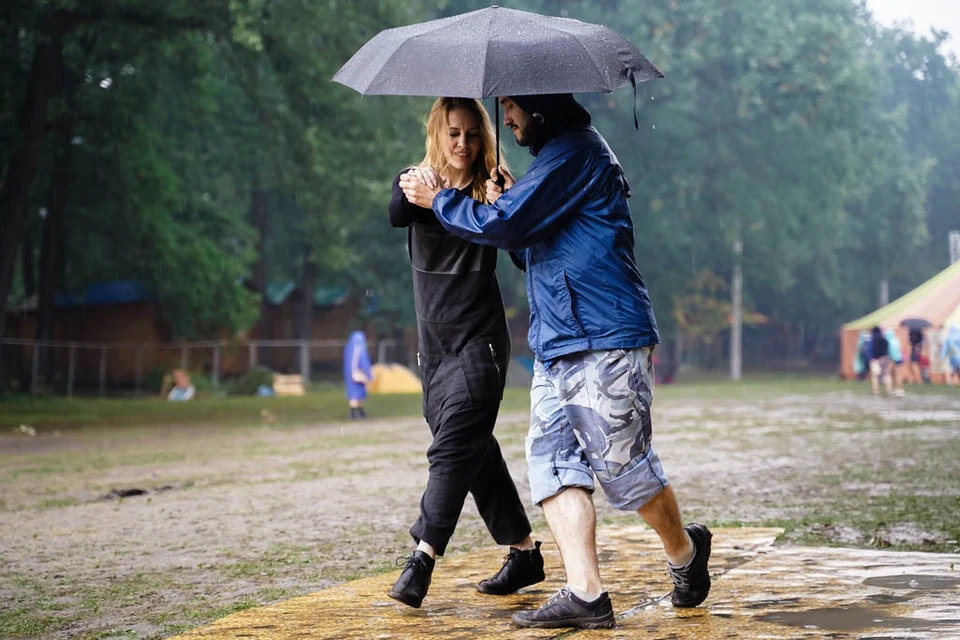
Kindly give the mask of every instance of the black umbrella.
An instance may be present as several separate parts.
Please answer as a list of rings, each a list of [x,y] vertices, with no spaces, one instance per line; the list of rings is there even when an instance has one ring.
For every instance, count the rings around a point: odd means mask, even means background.
[[[920,318],[906,318],[901,321],[900,325],[905,327],[911,329],[921,330],[932,326],[932,323],[924,319]]]
[[[620,87],[645,81],[663,76],[638,50],[619,34],[604,26],[494,6],[455,16],[382,31],[360,48],[334,76],[333,80],[366,95],[441,96],[475,98],[498,96],[590,92],[611,92]],[[499,103],[496,103],[497,154],[499,163]]]

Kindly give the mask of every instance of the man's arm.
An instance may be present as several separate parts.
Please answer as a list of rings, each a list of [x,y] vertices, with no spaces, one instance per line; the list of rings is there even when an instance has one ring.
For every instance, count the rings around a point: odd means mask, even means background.
[[[530,171],[491,205],[484,205],[452,189],[441,190],[433,200],[433,210],[441,224],[455,235],[480,244],[486,244],[513,251],[531,246],[563,224],[569,216],[577,211],[586,193],[597,184],[601,177],[587,153],[540,158],[531,166]]]

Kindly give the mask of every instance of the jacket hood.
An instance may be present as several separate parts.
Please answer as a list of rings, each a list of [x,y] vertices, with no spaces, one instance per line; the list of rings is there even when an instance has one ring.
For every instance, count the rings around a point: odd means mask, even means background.
[[[572,94],[554,94],[510,96],[511,100],[525,112],[540,123],[536,138],[530,146],[530,150],[533,155],[537,155],[542,147],[548,142],[570,128],[589,125],[591,121],[591,117],[588,111],[574,99]]]

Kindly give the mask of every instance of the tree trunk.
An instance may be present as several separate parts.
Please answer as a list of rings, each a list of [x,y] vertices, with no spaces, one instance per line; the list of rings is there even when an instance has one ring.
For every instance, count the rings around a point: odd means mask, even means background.
[[[315,287],[316,273],[316,267],[311,260],[311,248],[308,244],[304,244],[303,253],[303,268],[301,288],[301,303],[299,329],[300,338],[308,340],[312,338],[312,324],[313,292]]]
[[[268,229],[266,215],[265,195],[260,185],[258,173],[254,170],[250,194],[250,223],[256,234],[256,258],[252,272],[253,285],[260,298],[260,307],[258,323],[259,330],[257,338],[262,339],[268,339],[272,337],[268,323],[267,278],[267,249]],[[260,365],[270,366],[270,349],[262,349],[256,355],[256,360]]]
[[[35,51],[26,92],[19,113],[20,142],[11,158],[0,193],[0,336],[4,335],[7,304],[21,232],[22,222],[30,185],[38,166],[47,125],[48,106],[56,85],[58,72],[61,66],[62,52],[59,30],[53,13],[51,11],[49,39],[41,38]],[[3,380],[3,362],[0,358],[0,380]]]
[[[47,214],[43,224],[40,258],[40,269],[37,316],[36,339],[42,341],[53,340],[53,323],[55,311],[55,298],[58,284],[58,274],[62,263],[60,252],[63,246],[63,228],[70,177],[74,124],[71,119],[58,132],[54,154],[54,160],[47,197]],[[44,350],[48,356],[41,361],[41,378],[49,382],[53,361],[53,350],[48,348]]]
[[[880,280],[879,287],[879,291],[878,302],[880,307],[887,305],[889,302],[889,280],[885,278]]]
[[[730,378],[735,381],[741,379],[742,375],[742,267],[741,260],[743,247],[741,238],[739,236],[734,243],[735,262],[731,286],[731,300],[732,316],[730,336]]]
[[[20,244],[20,250],[22,283],[24,291],[24,298],[30,298],[37,292],[37,288],[32,238],[29,233],[23,233]]]

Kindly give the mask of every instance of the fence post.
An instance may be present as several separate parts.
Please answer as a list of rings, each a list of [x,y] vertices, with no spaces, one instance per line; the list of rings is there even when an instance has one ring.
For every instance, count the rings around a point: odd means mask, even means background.
[[[67,397],[72,399],[75,378],[76,358],[77,347],[76,344],[71,344],[69,351],[68,377],[67,382]]]
[[[250,341],[248,344],[248,370],[253,370],[257,365],[257,349],[256,342]]]
[[[38,392],[39,369],[40,361],[40,348],[38,343],[34,341],[33,348],[33,352],[31,376],[31,394],[35,396]]]
[[[380,365],[386,363],[386,352],[387,344],[388,340],[380,340],[378,343],[378,352],[377,361]]]
[[[186,346],[181,345],[180,369],[186,372],[188,365],[188,350]]]
[[[105,347],[101,347],[100,353],[99,374],[99,394],[102,398],[105,394],[106,364],[106,358],[107,350]]]
[[[217,388],[219,385],[221,358],[220,346],[216,344],[213,348],[213,367],[212,374],[213,380],[212,380],[214,388]]]
[[[143,349],[142,347],[137,347],[136,352],[136,360],[135,383],[135,391],[136,395],[141,395],[142,377]]]
[[[301,375],[304,385],[308,384],[310,377],[310,347],[309,342],[304,340],[300,344]]]

